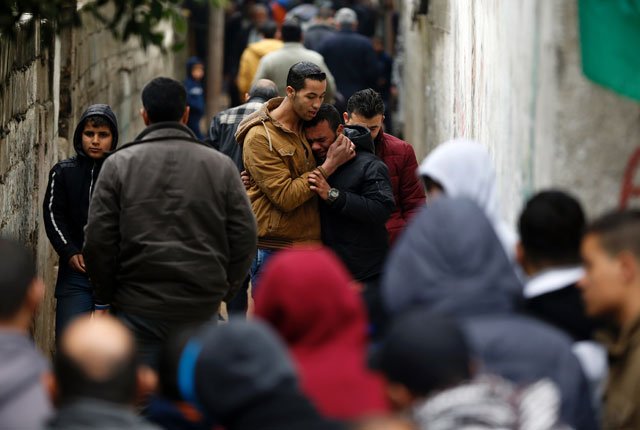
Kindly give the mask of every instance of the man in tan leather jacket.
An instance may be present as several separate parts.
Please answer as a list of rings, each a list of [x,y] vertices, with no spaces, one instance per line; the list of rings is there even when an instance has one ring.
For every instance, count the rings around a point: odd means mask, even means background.
[[[255,290],[262,265],[273,252],[301,243],[320,242],[320,223],[316,193],[310,189],[309,174],[315,170],[327,178],[342,164],[355,156],[355,146],[342,134],[331,147],[323,164],[316,166],[312,150],[302,131],[302,123],[313,118],[323,102],[326,92],[326,75],[317,65],[307,62],[299,62],[292,66],[287,77],[286,97],[269,100],[261,109],[244,120],[239,127],[235,138],[243,148],[243,163],[252,180],[248,193],[258,225],[258,251],[251,269],[252,285]]]

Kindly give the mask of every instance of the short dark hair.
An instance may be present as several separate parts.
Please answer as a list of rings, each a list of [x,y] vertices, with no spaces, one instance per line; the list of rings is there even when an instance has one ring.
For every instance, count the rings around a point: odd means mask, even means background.
[[[342,118],[337,109],[332,105],[324,103],[322,104],[314,118],[304,123],[303,125],[304,129],[316,126],[318,124],[323,121],[328,121],[331,130],[335,131],[342,123]]]
[[[277,30],[277,25],[274,21],[270,20],[266,21],[260,25],[259,29],[259,33],[263,35],[264,37],[269,39],[275,37]]]
[[[292,19],[288,19],[283,22],[281,29],[281,37],[283,42],[300,42],[302,39],[302,30],[300,25],[297,21]]]
[[[93,115],[88,117],[84,120],[83,127],[83,128],[88,124],[92,125],[94,127],[100,127],[104,126],[109,127],[110,131],[111,129],[112,134],[114,134],[113,124],[105,117],[101,115]]]
[[[142,92],[142,102],[151,123],[155,123],[167,121],[179,121],[182,117],[186,108],[186,91],[183,85],[179,82],[173,79],[165,77],[158,77],[149,82],[144,88]]]
[[[526,254],[527,258],[536,263],[548,263],[560,265],[576,264],[580,262],[580,246],[585,227],[585,216],[581,205],[575,198],[564,192],[556,190],[546,190],[538,193],[528,200],[519,218],[518,227],[521,242]]]
[[[129,354],[111,365],[107,375],[98,379],[94,378],[87,373],[83,366],[67,354],[63,346],[59,346],[56,351],[54,363],[54,369],[62,400],[66,401],[79,398],[88,398],[102,400],[120,404],[129,404],[135,399],[137,384],[137,367],[136,352],[134,347]]]
[[[373,367],[382,372],[388,380],[404,385],[414,395],[425,396],[435,391],[451,387],[471,378],[471,354],[467,339],[459,323],[450,318],[417,308],[395,320],[385,335],[383,341],[374,354],[372,360]]]
[[[12,240],[4,238],[0,238],[0,319],[5,320],[14,317],[21,308],[31,285],[36,277],[36,268],[32,254],[23,246]]]
[[[299,62],[290,67],[287,77],[287,86],[291,86],[294,90],[298,91],[304,88],[306,79],[309,79],[322,82],[326,80],[326,74],[322,71],[318,65],[310,62]]]
[[[250,99],[257,98],[261,99],[265,101],[269,100],[278,96],[278,90],[277,86],[273,81],[265,80],[260,79],[250,89],[248,94]]]
[[[362,116],[366,118],[372,118],[377,115],[384,115],[385,109],[383,100],[380,94],[371,88],[358,91],[349,98],[347,102],[347,112],[350,117],[354,113]]]
[[[591,223],[587,228],[586,233],[597,235],[601,245],[608,254],[615,255],[625,250],[631,251],[640,260],[640,210],[636,209],[609,212]]]

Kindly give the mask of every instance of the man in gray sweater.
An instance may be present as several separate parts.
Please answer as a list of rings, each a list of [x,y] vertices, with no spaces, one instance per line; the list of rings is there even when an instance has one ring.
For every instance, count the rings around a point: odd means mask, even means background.
[[[39,429],[52,411],[51,406],[43,384],[44,379],[48,372],[48,364],[34,346],[29,336],[29,330],[34,315],[44,296],[44,284],[36,275],[36,268],[30,253],[23,247],[12,241],[0,238],[0,429]]]

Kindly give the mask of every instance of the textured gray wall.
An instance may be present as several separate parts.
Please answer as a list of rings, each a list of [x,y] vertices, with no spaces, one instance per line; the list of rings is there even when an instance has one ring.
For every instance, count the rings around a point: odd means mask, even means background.
[[[50,168],[58,161],[74,154],[70,141],[78,118],[89,105],[95,103],[106,103],[112,106],[119,119],[121,144],[132,138],[145,127],[139,115],[141,89],[147,81],[158,75],[183,77],[183,69],[174,67],[178,61],[173,53],[163,54],[157,49],[142,50],[135,39],[125,44],[117,42],[92,17],[84,16],[83,27],[64,32],[56,39],[44,40],[39,28],[33,38],[22,34],[14,44],[0,39],[0,235],[18,239],[30,247],[37,259],[39,274],[44,278],[47,288],[45,303],[36,318],[33,335],[44,352],[51,353],[53,346],[54,308],[53,292],[57,267],[57,256],[48,242],[42,221],[42,205]]]
[[[630,155],[640,143],[640,104],[617,95],[590,82],[581,74],[578,29],[577,6],[576,0],[432,0],[429,14],[413,23],[411,19],[413,1],[404,0],[402,22],[405,43],[404,88],[405,138],[415,146],[419,159],[439,143],[455,137],[475,138],[490,148],[497,170],[505,217],[514,222],[524,200],[539,188],[554,186],[571,190],[581,199],[590,215],[595,215],[618,204],[624,168]]]

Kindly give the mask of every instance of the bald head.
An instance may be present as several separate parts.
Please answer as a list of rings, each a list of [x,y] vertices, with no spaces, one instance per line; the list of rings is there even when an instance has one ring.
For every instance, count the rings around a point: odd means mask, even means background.
[[[62,400],[81,397],[93,398],[126,404],[134,399],[136,388],[136,367],[134,339],[126,327],[112,317],[106,316],[95,318],[86,316],[75,319],[65,330],[60,341],[56,355],[55,371],[60,394]]]
[[[247,96],[247,100],[258,99],[266,101],[278,96],[278,88],[276,84],[272,81],[268,79],[259,79],[251,88]]]

